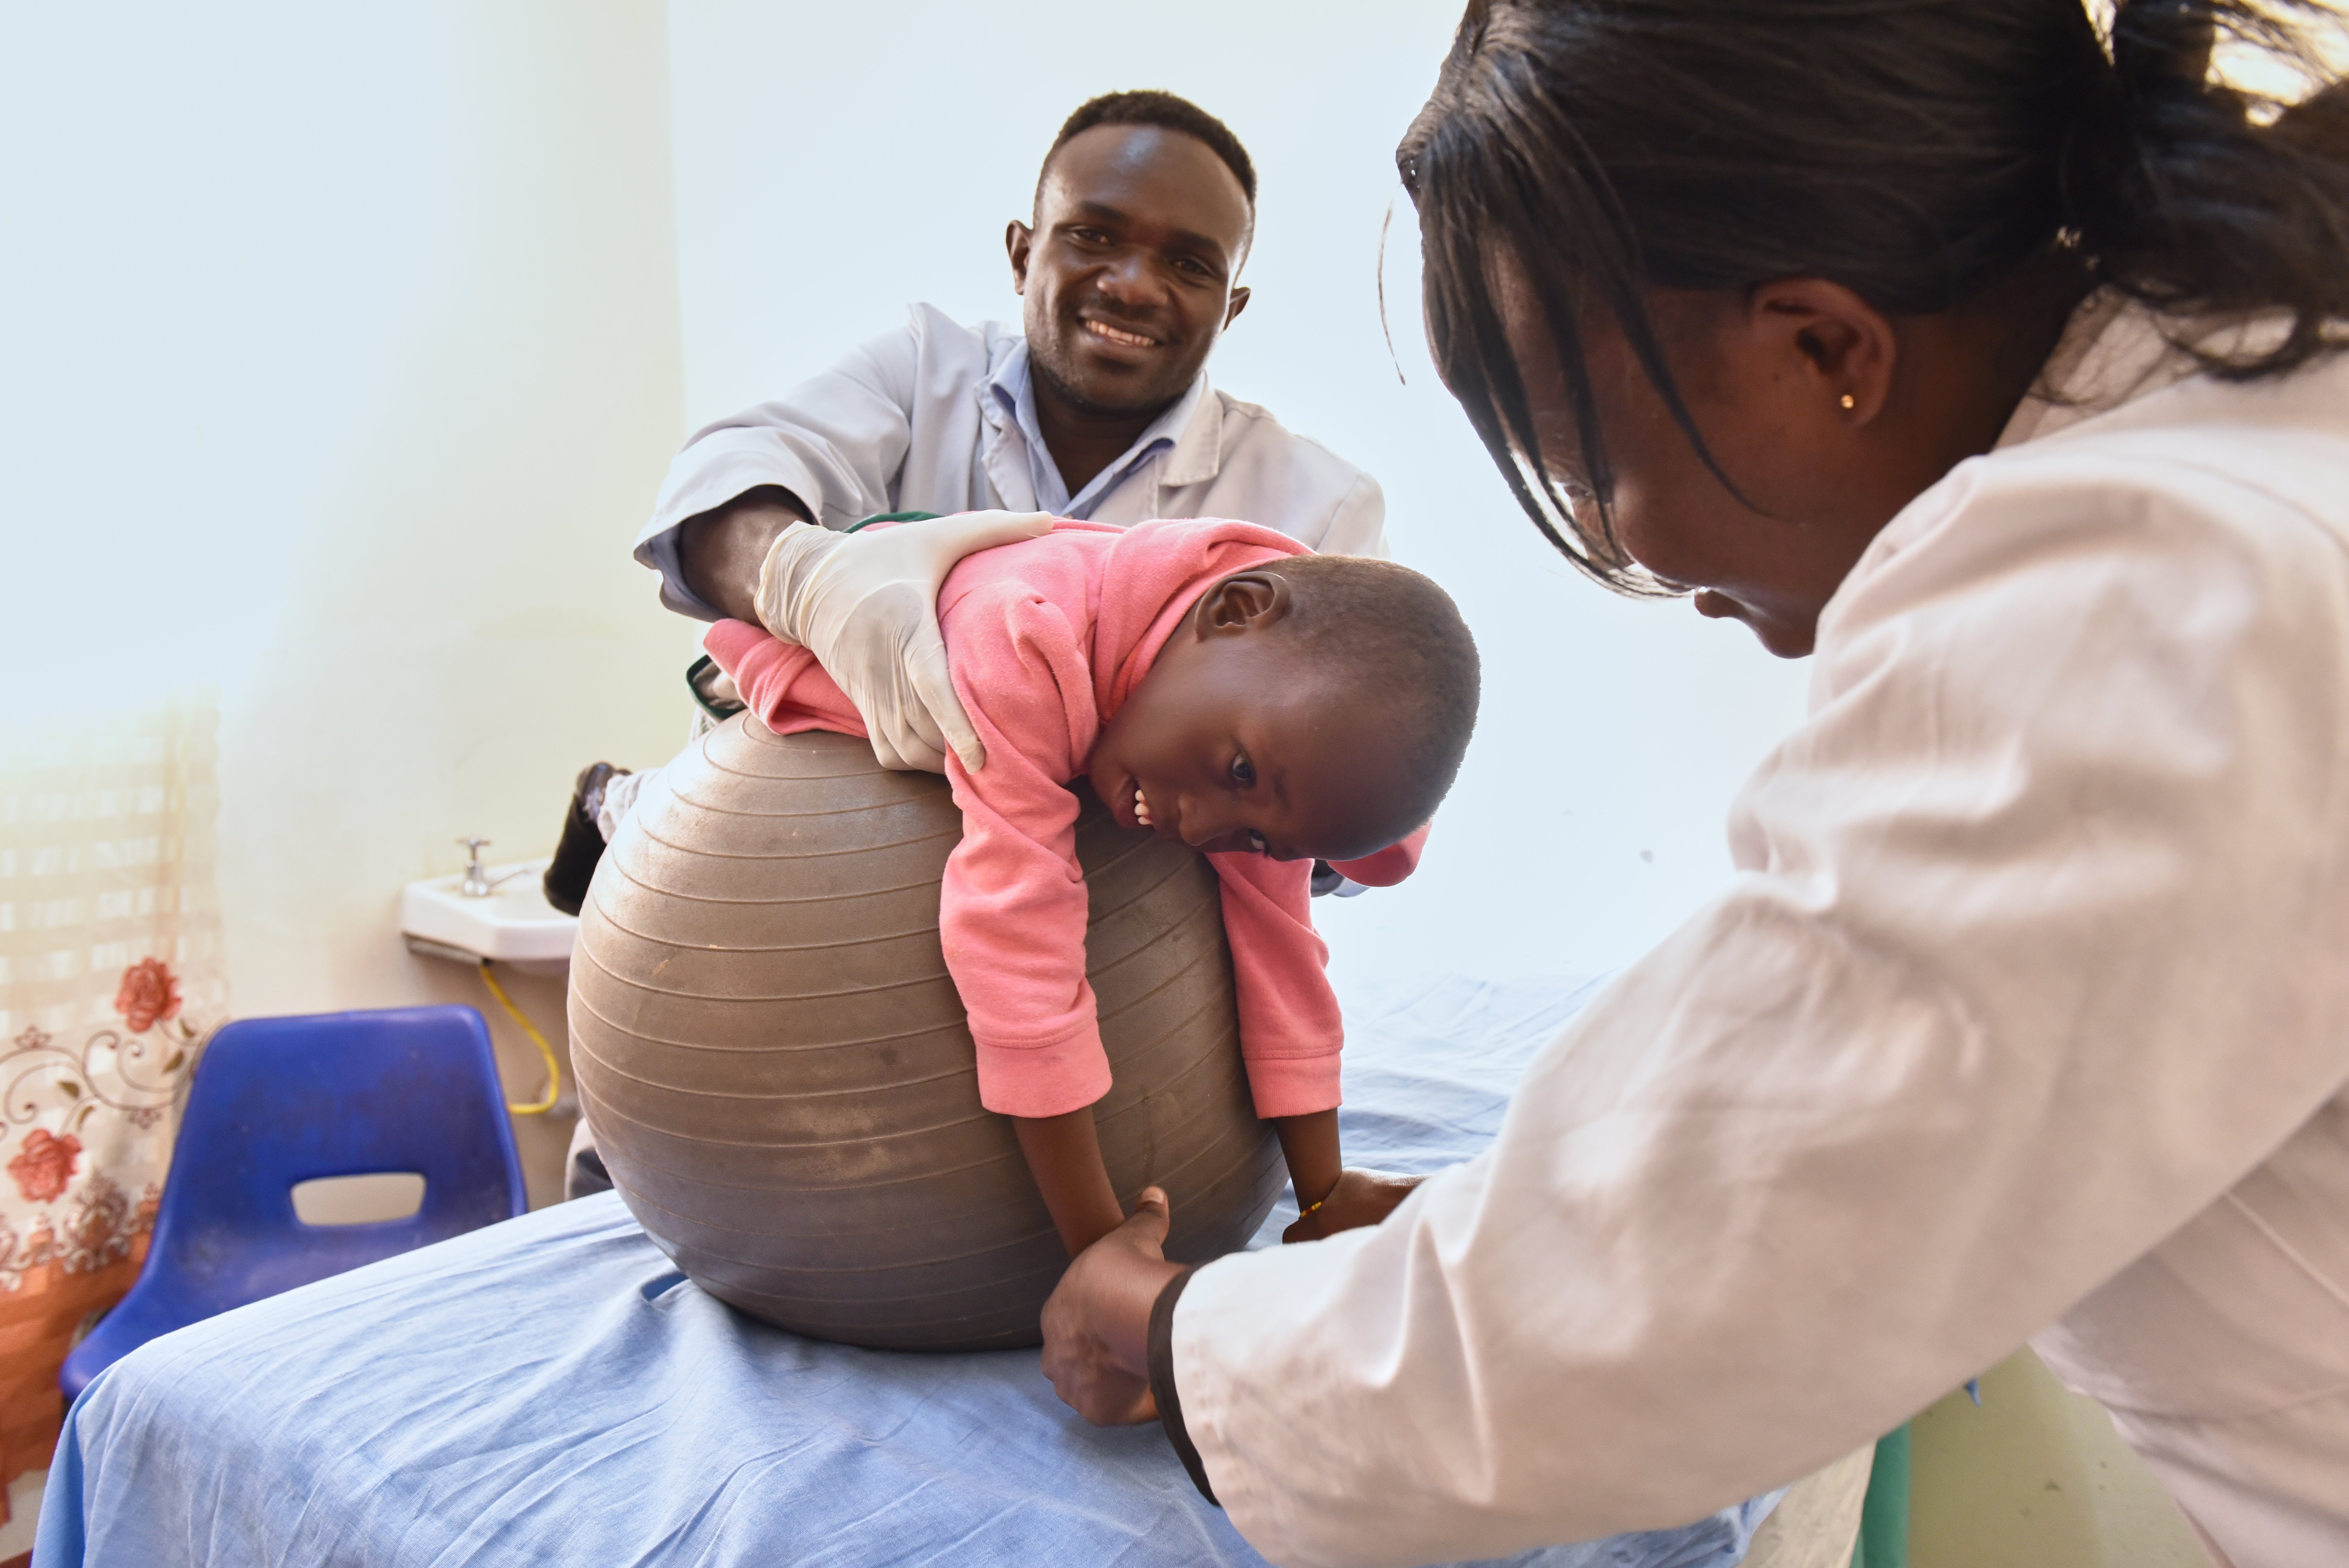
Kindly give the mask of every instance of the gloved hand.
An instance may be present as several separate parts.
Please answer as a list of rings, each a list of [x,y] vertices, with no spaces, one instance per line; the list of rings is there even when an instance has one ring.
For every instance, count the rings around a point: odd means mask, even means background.
[[[777,539],[762,563],[756,593],[760,621],[775,636],[807,647],[864,717],[876,758],[885,768],[942,772],[949,746],[974,773],[985,765],[984,748],[952,687],[936,609],[936,595],[947,573],[967,554],[1049,532],[1050,513],[972,512],[850,534],[797,522]]]

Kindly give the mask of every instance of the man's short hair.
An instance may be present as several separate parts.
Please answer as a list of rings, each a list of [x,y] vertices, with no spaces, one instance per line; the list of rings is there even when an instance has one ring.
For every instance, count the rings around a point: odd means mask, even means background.
[[[1043,162],[1047,170],[1056,152],[1075,136],[1101,125],[1151,126],[1188,135],[1206,144],[1226,165],[1241,185],[1252,213],[1257,197],[1257,178],[1251,159],[1235,134],[1218,119],[1186,99],[1164,90],[1150,89],[1116,92],[1099,96],[1080,106],[1063,123]]]

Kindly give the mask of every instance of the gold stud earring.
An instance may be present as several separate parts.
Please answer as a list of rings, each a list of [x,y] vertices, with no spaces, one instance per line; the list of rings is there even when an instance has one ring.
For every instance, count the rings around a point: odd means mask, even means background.
[[[1856,398],[1853,394],[1847,392],[1841,396],[1839,400],[1841,407],[1847,410],[1856,408]]]

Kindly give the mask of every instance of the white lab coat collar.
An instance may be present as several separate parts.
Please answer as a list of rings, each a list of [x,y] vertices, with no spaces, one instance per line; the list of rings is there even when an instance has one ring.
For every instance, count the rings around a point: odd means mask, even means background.
[[[1161,424],[1181,418],[1180,434],[1167,459],[1159,482],[1168,488],[1204,483],[1216,478],[1221,467],[1223,424],[1221,402],[1213,394],[1204,368],[1183,401],[1169,409]]]

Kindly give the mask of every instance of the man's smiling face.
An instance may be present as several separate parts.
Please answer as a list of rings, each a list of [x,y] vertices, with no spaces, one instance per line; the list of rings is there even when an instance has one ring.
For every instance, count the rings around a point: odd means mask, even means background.
[[[1014,222],[1008,236],[1015,282],[1024,297],[1024,324],[1033,366],[1070,403],[1091,413],[1126,414],[1155,411],[1180,397],[1248,294],[1232,283],[1244,258],[1254,215],[1239,180],[1206,144],[1189,135],[1154,126],[1100,125],[1071,138],[1051,156],[1040,183],[1033,226]]]

